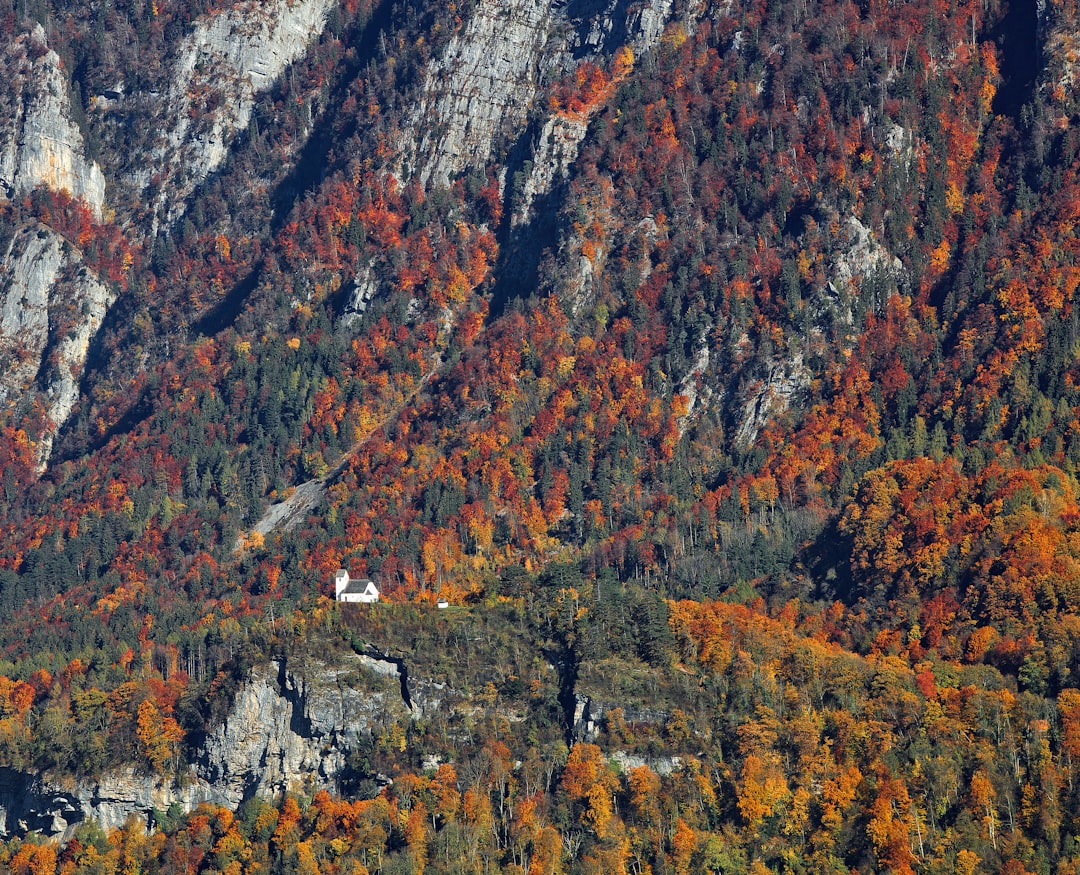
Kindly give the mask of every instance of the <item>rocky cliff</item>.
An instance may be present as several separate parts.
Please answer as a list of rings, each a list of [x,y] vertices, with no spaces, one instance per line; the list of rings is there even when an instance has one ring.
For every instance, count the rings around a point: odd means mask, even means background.
[[[66,192],[85,201],[99,218],[105,202],[105,179],[99,166],[87,156],[86,142],[78,125],[74,122],[68,84],[58,55],[47,46],[44,31],[39,25],[32,33],[21,35],[4,49],[0,65],[9,73],[0,97],[0,193],[10,198],[27,194],[38,186]]]
[[[361,741],[393,724],[406,722],[439,705],[438,701],[408,686],[401,663],[367,655],[355,655],[331,666],[317,661],[295,666],[276,661],[253,672],[237,694],[227,720],[209,736],[197,760],[196,773],[210,797],[234,807],[253,794],[272,797],[286,791],[337,789],[348,768],[348,757]]]
[[[305,51],[323,30],[334,0],[275,0],[271,2],[246,2],[201,18],[190,35],[182,42],[172,68],[171,84],[163,102],[164,128],[152,155],[133,180],[140,189],[149,185],[153,174],[160,174],[155,218],[170,221],[183,213],[185,202],[197,185],[218,169],[226,157],[236,134],[247,127],[257,95],[266,89]]]
[[[415,170],[424,184],[443,184],[469,166],[484,166],[499,135],[508,136],[523,127],[542,80],[541,61],[552,57],[544,50],[552,31],[554,16],[549,4],[535,0],[520,0],[512,4],[479,4],[474,14],[451,41],[444,55],[429,69],[421,97],[410,119],[411,126],[420,133]]]
[[[21,229],[12,237],[0,259],[0,277],[7,278],[0,286],[0,408],[29,400],[29,391],[40,388],[49,423],[38,447],[41,464],[47,463],[56,431],[67,421],[79,396],[79,387],[91,342],[115,297],[113,290],[86,267],[78,251],[60,235],[45,225],[35,224]]]
[[[158,127],[157,135],[135,137],[136,151],[117,164],[137,168],[129,178],[115,180],[148,196],[154,215],[150,227],[127,229],[134,238],[182,215],[193,190],[222,164],[236,134],[247,126],[257,94],[269,87],[323,30],[334,0],[282,0],[271,3],[246,3],[200,18],[175,53],[168,92],[132,96],[119,86],[112,98],[91,101],[112,104],[127,125]],[[43,224],[17,230],[0,253],[0,408],[21,402],[28,405],[38,390],[48,419],[37,448],[42,468],[47,464],[56,434],[70,416],[78,400],[89,348],[117,294],[87,268],[76,245]],[[9,72],[8,85],[0,96],[0,196],[16,198],[42,187],[83,199],[99,221],[105,210],[105,177],[99,165],[87,156],[87,139],[75,118],[85,121],[80,104],[72,99],[68,75],[58,54],[49,48],[41,26],[22,34],[3,50],[2,68]],[[104,110],[93,114],[107,140],[116,121]]]
[[[121,826],[132,816],[145,820],[175,804],[188,811],[205,801],[235,808],[252,795],[275,797],[286,791],[312,793],[322,789],[338,791],[350,773],[348,757],[367,738],[439,708],[446,693],[436,685],[420,681],[410,686],[403,678],[404,665],[377,656],[354,655],[331,665],[318,661],[296,664],[276,661],[253,670],[238,691],[226,720],[207,737],[189,772],[173,783],[129,769],[105,775],[95,781],[80,784],[0,769],[0,835],[6,836],[36,830],[48,835],[67,834],[79,823],[91,817],[107,829]]]
[[[484,168],[499,146],[508,147],[524,135],[530,170],[524,204],[525,209],[559,177],[573,161],[587,129],[583,119],[562,120],[537,101],[545,87],[570,72],[585,57],[605,64],[616,50],[629,45],[641,52],[654,45],[671,13],[672,0],[658,0],[631,8],[627,3],[553,5],[535,0],[515,0],[498,4],[480,4],[427,73],[421,96],[408,121],[415,145],[411,155],[406,144],[406,174],[416,173],[424,185],[445,184],[467,168]],[[526,127],[531,118],[538,120],[541,134],[529,140]]]
[[[11,198],[42,186],[84,198],[99,219],[105,211],[105,175],[87,156],[87,139],[75,118],[93,126],[105,151],[121,135],[130,149],[109,162],[121,214],[146,218],[146,225],[125,229],[130,238],[153,237],[184,215],[199,186],[220,169],[252,117],[256,99],[305,54],[324,31],[335,0],[276,0],[270,3],[243,2],[197,18],[167,59],[153,85],[119,84],[106,95],[94,95],[87,123],[59,56],[46,45],[43,28],[22,35],[7,48],[6,69],[17,70],[0,112],[0,186]],[[551,208],[545,197],[566,177],[588,128],[589,114],[555,114],[544,96],[552,82],[570,76],[585,59],[607,68],[615,51],[627,45],[640,53],[656,42],[671,14],[671,0],[631,6],[621,0],[560,6],[528,0],[476,5],[424,72],[419,97],[405,123],[401,169],[427,185],[444,184],[469,169],[485,168],[498,152],[514,148],[515,201],[510,224],[525,234],[536,211]],[[77,403],[89,348],[116,294],[85,269],[77,249],[46,228],[17,236],[0,263],[0,354],[9,365],[0,383],[0,403],[15,401],[35,385],[43,394],[50,424],[40,440],[40,460],[47,465],[53,441]],[[606,245],[593,246],[591,259],[571,252],[578,269],[573,294],[584,301],[592,297],[592,276],[603,267]],[[356,313],[378,292],[373,281],[358,276]],[[301,148],[303,138],[291,137],[293,150]]]

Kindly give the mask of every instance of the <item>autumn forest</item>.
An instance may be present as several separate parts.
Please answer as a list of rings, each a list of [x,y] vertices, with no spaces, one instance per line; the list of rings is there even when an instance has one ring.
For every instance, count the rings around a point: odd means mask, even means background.
[[[106,178],[103,210],[61,188],[0,186],[0,289],[12,288],[16,253],[55,239],[66,256],[40,362],[20,339],[0,343],[4,368],[30,367],[27,386],[0,399],[0,798],[10,776],[42,776],[73,793],[117,773],[179,795],[265,665],[317,674],[364,659],[396,664],[405,699],[356,730],[333,781],[313,774],[275,795],[246,791],[240,804],[155,804],[115,829],[85,818],[58,835],[5,822],[0,869],[14,873],[182,873],[351,875],[405,873],[989,873],[1061,875],[1080,871],[1080,236],[1080,14],[1074,0],[799,0],[552,4],[565,47],[538,60],[515,129],[513,102],[481,152],[435,96],[489,20],[528,18],[527,2],[342,0],[286,72],[257,92],[214,172],[167,168],[171,62],[189,33],[236,5],[228,0],[0,0],[5,81],[58,57],[75,127]],[[57,423],[54,396],[86,306],[71,291],[91,273],[109,294],[68,418]],[[181,120],[192,144],[222,140],[224,100],[193,68]],[[335,604],[335,569],[377,581],[379,605]],[[398,697],[397,680],[357,675],[373,702]]]

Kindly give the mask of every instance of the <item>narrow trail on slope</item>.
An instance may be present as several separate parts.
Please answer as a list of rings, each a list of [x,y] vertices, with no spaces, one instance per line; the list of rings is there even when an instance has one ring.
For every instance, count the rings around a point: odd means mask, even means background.
[[[265,537],[275,532],[285,532],[294,528],[324,502],[329,486],[343,473],[350,463],[378,431],[411,404],[431,378],[437,374],[443,364],[442,355],[437,353],[433,356],[432,367],[421,379],[412,391],[393,407],[358,440],[347,450],[340,455],[324,476],[307,481],[297,486],[287,498],[271,505],[250,531]],[[246,538],[242,533],[233,549],[234,554],[243,550]]]

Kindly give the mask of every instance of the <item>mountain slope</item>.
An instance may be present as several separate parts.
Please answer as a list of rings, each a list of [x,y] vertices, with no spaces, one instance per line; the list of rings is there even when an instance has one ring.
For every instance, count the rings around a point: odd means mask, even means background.
[[[3,209],[3,503],[0,507],[0,599],[16,621],[0,638],[11,687],[9,765],[72,772],[88,739],[53,744],[85,717],[82,695],[113,697],[89,711],[131,736],[156,713],[196,757],[252,664],[334,639],[320,602],[337,567],[376,578],[390,601],[506,609],[486,639],[516,628],[537,682],[472,665],[460,680],[482,703],[446,718],[442,733],[388,728],[365,772],[418,769],[422,751],[492,763],[495,737],[521,757],[541,743],[563,771],[538,785],[571,868],[616,871],[634,854],[657,871],[874,868],[1068,871],[1072,854],[1071,708],[1080,675],[1073,635],[1080,610],[1076,337],[1078,158],[1071,5],[879,3],[542,4],[519,0],[498,4],[232,4],[39,10],[46,29],[7,9],[8,66],[27,94],[66,74],[68,166],[108,179],[101,204],[64,175],[13,183]],[[655,837],[640,792],[588,759],[596,740],[610,753],[693,757],[662,792],[690,783],[725,798],[672,809]],[[510,834],[520,798],[494,780],[485,797],[499,812],[491,859],[529,871]],[[415,648],[433,631],[355,619],[345,641]],[[184,758],[117,744],[95,754],[98,772],[131,760],[151,771]],[[266,511],[300,494],[289,526],[267,523]],[[447,842],[456,813],[430,823]],[[401,818],[420,809],[395,789]]]

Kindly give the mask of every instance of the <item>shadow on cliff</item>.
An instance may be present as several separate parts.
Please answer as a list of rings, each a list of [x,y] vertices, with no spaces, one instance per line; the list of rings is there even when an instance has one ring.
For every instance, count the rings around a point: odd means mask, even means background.
[[[53,468],[62,463],[99,451],[115,436],[129,432],[153,413],[149,386],[145,386],[133,397],[119,401],[127,406],[116,420],[99,434],[93,435],[89,424],[79,418],[89,415],[87,408],[93,382],[100,374],[115,365],[115,350],[111,339],[125,335],[136,316],[136,302],[132,296],[126,294],[119,297],[107,311],[102,324],[91,339],[78,388],[79,405],[74,416],[57,433],[48,467]]]
[[[990,38],[999,46],[1001,59],[999,69],[1003,81],[995,93],[992,104],[993,114],[1019,118],[1022,108],[1033,99],[1041,60],[1038,37],[1039,17],[1037,0],[1011,0],[1006,13],[999,24],[991,31]]]
[[[532,121],[510,150],[505,162],[507,183],[504,190],[502,221],[496,235],[499,245],[499,254],[494,273],[495,280],[489,305],[489,322],[499,318],[513,302],[536,293],[541,282],[541,266],[558,245],[558,213],[565,197],[565,183],[557,182],[548,193],[538,196],[533,202],[529,221],[514,228],[511,221],[515,205],[531,169],[531,158],[535,154],[544,119],[540,118]]]
[[[277,185],[270,198],[271,213],[268,236],[273,237],[285,224],[297,202],[319,185],[330,171],[336,168],[342,159],[334,155],[334,146],[348,142],[358,129],[357,117],[344,111],[355,79],[377,55],[380,36],[384,35],[394,23],[395,5],[389,0],[383,0],[373,9],[370,17],[344,37],[350,48],[337,71],[320,117],[312,126],[311,134],[299,151],[292,167]],[[230,289],[220,303],[193,324],[191,330],[193,336],[212,336],[232,325],[240,315],[248,299],[258,286],[265,264],[260,260],[249,273]]]
[[[577,37],[574,52],[575,58],[581,58],[596,52],[609,53],[630,42],[631,36],[627,27],[627,20],[631,4],[629,0],[578,0],[568,0],[562,8],[564,14],[572,23]],[[607,31],[601,26],[605,19],[609,19],[612,27]]]

